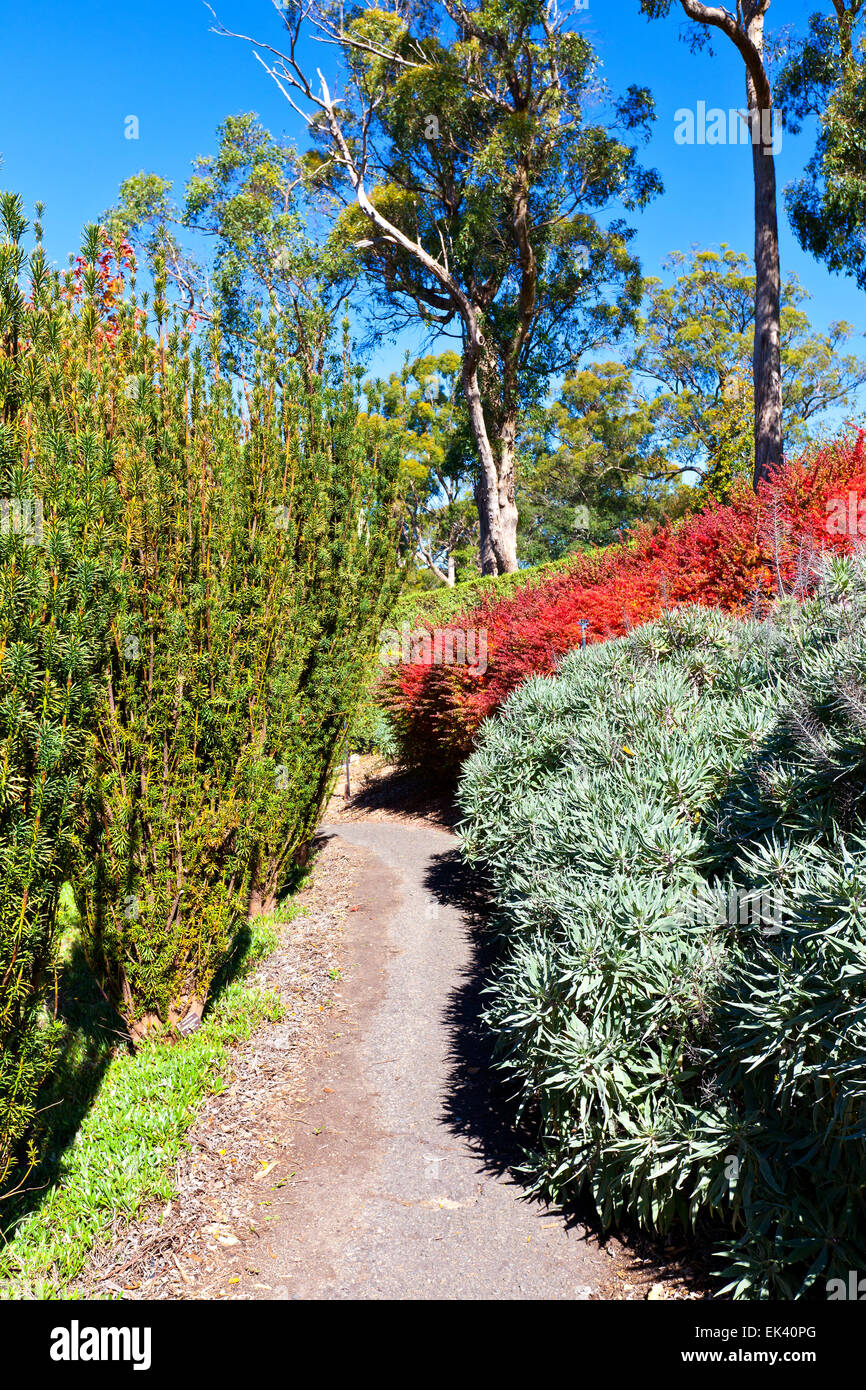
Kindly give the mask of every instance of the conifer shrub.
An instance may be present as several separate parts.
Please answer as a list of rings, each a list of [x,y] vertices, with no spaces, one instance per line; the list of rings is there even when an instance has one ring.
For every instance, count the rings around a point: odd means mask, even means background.
[[[711,500],[705,510],[658,529],[639,527],[620,545],[580,555],[554,573],[498,601],[495,592],[451,621],[462,628],[486,632],[487,668],[411,661],[392,668],[382,693],[403,763],[453,777],[471,750],[482,723],[522,681],[533,675],[553,672],[564,654],[585,642],[593,644],[615,637],[679,604],[698,603],[743,615],[762,611],[782,594],[803,595],[816,553],[846,553],[858,539],[858,527],[838,520],[839,498],[863,503],[862,531],[866,534],[866,436],[860,431],[790,463],[756,495],[743,483],[724,506]]]
[[[862,1265],[866,1234],[863,1198],[866,956],[862,811],[866,772],[865,564],[838,561],[812,603],[787,605],[772,621],[757,623],[690,606],[644,625],[626,637],[567,655],[555,677],[530,679],[486,725],[461,777],[463,852],[491,878],[503,948],[489,988],[486,1016],[504,1069],[538,1138],[525,1163],[535,1189],[559,1199],[590,1191],[606,1224],[629,1219],[654,1232],[701,1225],[713,1238],[725,1284],[737,1297],[797,1297]]]
[[[239,395],[221,374],[219,338],[192,347],[188,334],[166,326],[158,276],[154,337],[127,312],[121,319],[121,343],[129,336],[134,389],[119,390],[117,353],[106,359],[101,389],[115,401],[115,429],[124,441],[116,459],[125,526],[116,539],[123,580],[106,689],[94,736],[76,889],[89,959],[102,987],[125,1017],[133,1037],[167,1028],[198,1027],[210,987],[248,913],[275,905],[318,822],[334,759],[339,754],[396,574],[395,456],[375,450],[359,417],[356,378],[339,360],[322,379],[303,381],[287,361],[277,324],[264,327],[253,378]]]
[[[80,804],[89,726],[98,698],[117,581],[103,539],[118,510],[111,458],[95,431],[85,402],[82,410],[34,413],[34,405],[50,400],[50,381],[70,319],[56,280],[49,272],[39,243],[28,258],[22,245],[27,226],[19,197],[0,194],[0,751],[0,1193],[22,1182],[37,1155],[27,1141],[35,1113],[37,1092],[54,1059],[55,1035],[51,1015],[59,891],[72,862],[76,811]]]
[[[92,225],[68,274],[49,273],[38,248],[28,267],[20,244],[24,221],[4,249],[5,304],[0,362],[5,422],[14,418],[17,432],[3,455],[9,477],[25,458],[44,502],[49,555],[66,542],[91,565],[69,593],[55,585],[50,601],[72,604],[82,642],[69,656],[72,685],[90,675],[78,722],[68,716],[63,733],[75,774],[63,803],[64,826],[74,824],[73,860],[46,864],[46,890],[55,893],[63,871],[71,872],[87,955],[103,993],[117,1006],[135,1039],[153,1030],[196,1028],[212,981],[249,912],[268,907],[287,886],[315,828],[381,624],[397,588],[396,454],[372,439],[358,408],[359,372],[350,366],[345,346],[315,376],[294,366],[281,320],[259,321],[252,370],[238,383],[224,377],[219,326],[197,338],[167,311],[164,269],[156,261],[154,302],[137,292],[132,252]],[[50,955],[47,945],[32,968],[35,1017]],[[51,605],[34,588],[30,627],[51,617]],[[13,586],[15,622],[30,612]],[[28,776],[10,783],[16,795],[31,796]],[[16,472],[13,484],[26,499],[33,489]]]
[[[274,515],[289,555],[288,568],[280,565],[286,589],[268,649],[270,677],[265,684],[263,745],[267,773],[251,882],[252,906],[270,909],[285,888],[295,861],[305,854],[331,784],[335,762],[348,749],[351,729],[369,681],[370,664],[378,653],[379,633],[403,580],[398,558],[400,515],[397,500],[399,456],[395,447],[383,448],[359,410],[358,379],[346,376],[342,362],[332,382],[322,381],[313,395],[298,381],[283,395],[281,410],[271,422],[275,494],[279,499]],[[284,481],[286,457],[292,465],[289,484]]]

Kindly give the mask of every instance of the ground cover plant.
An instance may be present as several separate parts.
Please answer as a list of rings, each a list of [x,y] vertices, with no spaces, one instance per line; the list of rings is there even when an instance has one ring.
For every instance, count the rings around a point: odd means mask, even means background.
[[[238,942],[199,1030],[180,1047],[155,1037],[142,1042],[134,1053],[117,1045],[121,1020],[100,994],[82,950],[80,925],[70,888],[65,889],[61,909],[62,940],[59,951],[58,1026],[60,1059],[41,1097],[39,1161],[26,1184],[3,1205],[4,1240],[0,1249],[0,1298],[65,1298],[94,1246],[110,1238],[115,1221],[137,1217],[150,1202],[167,1203],[174,1195],[172,1171],[202,1100],[224,1088],[231,1048],[247,1039],[260,1024],[282,1018],[282,1006],[277,996],[250,983],[249,974],[276,943],[275,921],[260,915]],[[291,920],[291,907],[281,919]]]
[[[859,831],[866,780],[866,732],[863,713],[866,565],[838,558],[825,572],[818,597],[760,624],[690,606],[640,627],[629,636],[566,656],[556,677],[530,679],[486,725],[461,781],[464,852],[490,876],[502,937],[502,956],[490,985],[486,1016],[521,1109],[536,1120],[538,1140],[526,1167],[535,1188],[562,1199],[589,1190],[605,1223],[632,1219],[653,1232],[699,1225],[712,1232],[724,1285],[738,1297],[800,1297],[859,1267],[866,1247],[866,1217],[859,1178],[864,1162],[864,843]]]

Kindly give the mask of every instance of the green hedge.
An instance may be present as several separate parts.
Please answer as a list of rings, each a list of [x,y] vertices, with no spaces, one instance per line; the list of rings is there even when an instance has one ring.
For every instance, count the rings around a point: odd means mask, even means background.
[[[76,890],[87,952],[100,983],[136,1036],[167,1026],[198,1026],[210,985],[248,911],[270,910],[289,884],[295,864],[318,824],[332,766],[342,747],[396,573],[396,454],[382,457],[370,446],[351,380],[319,378],[309,392],[277,351],[261,355],[242,410],[219,369],[220,345],[214,334],[204,351],[191,349],[187,336],[170,331],[162,360],[143,330],[138,337],[138,390],[118,405],[115,430],[129,445],[118,461],[118,482],[125,499],[122,528],[114,536],[124,577],[108,679],[93,742]]]
[[[443,623],[489,599],[499,600],[510,595],[520,588],[534,585],[558,570],[567,568],[573,557],[567,556],[559,560],[524,568],[512,573],[496,576],[482,576],[456,584],[450,588],[444,585],[432,590],[411,589],[403,591],[388,620],[389,625],[399,628],[404,621],[412,623],[417,619],[435,626]]]
[[[247,915],[274,906],[306,855],[384,621],[398,586],[398,453],[376,441],[359,409],[359,375],[344,350],[327,356],[318,374],[292,359],[292,329],[276,317],[256,324],[260,346],[241,388],[226,375],[217,323],[196,340],[167,310],[164,267],[154,260],[154,299],[136,295],[130,248],[110,245],[99,226],[87,227],[79,256],[65,275],[50,271],[39,244],[28,257],[20,197],[0,194],[0,1093],[0,1195],[20,1184],[34,1160],[30,1125],[55,1052],[54,1001],[57,899],[64,877],[73,880],[85,954],[98,984],[137,1040],[151,1031],[185,1035],[200,1025],[210,987]]]
[[[59,892],[71,861],[89,729],[100,690],[117,579],[103,545],[104,527],[118,511],[109,452],[94,433],[85,412],[63,422],[42,418],[35,425],[27,410],[32,395],[44,390],[51,294],[49,273],[41,249],[26,257],[21,242],[27,227],[18,196],[0,194],[0,580],[0,1190],[23,1182],[36,1157],[31,1148],[15,1172],[16,1152],[23,1148],[35,1114],[37,1090],[52,1064],[57,1040],[53,1017],[45,1005],[55,986],[56,924]],[[24,341],[35,342],[41,357],[36,367]],[[26,299],[18,282],[29,271],[30,293]]]

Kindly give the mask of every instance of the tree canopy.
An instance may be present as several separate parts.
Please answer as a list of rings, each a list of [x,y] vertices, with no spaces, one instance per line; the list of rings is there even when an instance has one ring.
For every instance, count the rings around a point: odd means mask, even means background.
[[[281,8],[287,37],[282,50],[264,43],[256,51],[283,92],[308,123],[314,146],[304,164],[309,174],[345,204],[330,238],[334,255],[348,254],[366,284],[367,308],[381,330],[416,324],[435,333],[452,333],[460,345],[462,387],[478,458],[478,501],[483,568],[504,571],[516,568],[515,448],[522,410],[539,399],[550,377],[632,323],[640,293],[640,272],[623,212],[643,206],[661,189],[657,174],[640,166],[634,141],[646,136],[654,113],[648,90],[633,85],[620,101],[609,100],[592,46],[575,25],[575,10],[561,11],[549,0],[440,0],[430,5],[404,0],[392,8],[288,0]],[[337,49],[345,81],[338,92],[309,70],[304,43],[309,35]]]
[[[866,289],[866,27],[866,4],[861,0],[834,0],[832,14],[812,14],[806,36],[793,48],[776,88],[790,128],[797,130],[808,116],[816,116],[818,130],[815,150],[802,176],[786,189],[786,202],[791,224],[803,248],[824,262],[831,270],[852,275],[861,289]]]

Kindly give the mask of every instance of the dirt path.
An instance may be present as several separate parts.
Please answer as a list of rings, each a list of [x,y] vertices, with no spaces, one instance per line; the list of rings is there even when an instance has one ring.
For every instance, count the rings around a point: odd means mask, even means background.
[[[509,1175],[516,1142],[492,1090],[485,1040],[477,1022],[480,988],[479,929],[472,892],[452,834],[440,829],[402,823],[343,823],[320,830],[368,852],[359,921],[347,960],[348,990],[356,995],[352,1032],[307,1089],[326,1098],[319,1107],[321,1134],[298,1137],[294,1161],[305,1179],[271,1215],[261,1265],[269,1265],[285,1276],[274,1290],[256,1295],[324,1299],[570,1299],[645,1297],[659,1271],[637,1270],[637,1261],[613,1240],[602,1246],[579,1225],[537,1203],[528,1203]]]
[[[333,823],[322,826],[312,885],[304,892],[304,915],[286,927],[281,945],[266,964],[266,982],[277,988],[290,1009],[286,1022],[261,1028],[236,1056],[229,1090],[206,1103],[190,1136],[192,1148],[177,1172],[178,1198],[166,1212],[152,1211],[98,1258],[91,1291],[108,1288],[133,1299],[631,1299],[701,1296],[688,1288],[690,1271],[651,1248],[641,1253],[593,1233],[591,1211],[567,1216],[526,1198],[514,1177],[522,1142],[491,1060],[479,1016],[492,943],[473,881],[460,859],[454,834],[420,815],[382,811],[361,819],[332,802]],[[110,1270],[125,1270],[119,1285]]]
[[[373,852],[382,863],[379,943],[389,961],[382,999],[355,1041],[356,1073],[350,1085],[332,1068],[333,1096],[328,1127],[333,1138],[310,1176],[314,1190],[272,1229],[269,1236],[280,1269],[294,1272],[290,1288],[295,1297],[332,1298],[486,1299],[587,1297],[611,1279],[610,1258],[542,1208],[524,1203],[507,1176],[508,1152],[497,1152],[496,1116],[485,1126],[486,1062],[463,1027],[474,990],[471,931],[467,930],[464,878],[457,859],[455,838],[445,831],[405,825],[356,823],[339,825],[340,837]],[[343,1142],[362,1131],[364,1143]]]

